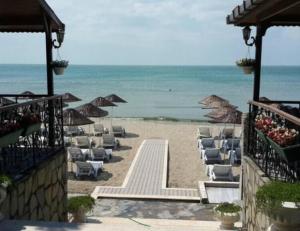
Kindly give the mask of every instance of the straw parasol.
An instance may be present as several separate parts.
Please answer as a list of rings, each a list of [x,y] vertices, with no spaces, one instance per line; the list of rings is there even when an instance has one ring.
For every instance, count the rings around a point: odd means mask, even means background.
[[[208,106],[214,102],[225,102],[229,103],[229,101],[219,96],[215,95],[211,95],[206,97],[200,101],[199,100],[199,104],[202,104]]]
[[[9,99],[4,97],[0,97],[0,105],[3,106],[13,104],[15,104],[15,102]]]
[[[64,110],[63,115],[63,120],[64,126],[73,126],[86,125],[94,123],[94,122],[89,119],[80,113],[76,110],[71,108]]]
[[[211,109],[226,108],[237,108],[237,106],[233,105],[226,101],[214,101],[212,102],[207,105],[200,107],[203,109]]]
[[[92,104],[97,107],[109,107],[118,106],[112,102],[108,100],[103,97],[98,97],[96,98],[90,102]]]
[[[111,102],[118,103],[127,103],[127,101],[126,101],[117,95],[116,94],[113,94],[109,95],[105,97],[103,97]]]
[[[81,99],[77,97],[70,93],[65,93],[62,97],[63,102],[68,102],[68,103],[81,101]]]
[[[205,116],[212,118],[213,120],[213,122],[222,123],[226,123],[241,124],[242,112],[238,110],[233,110],[229,111],[226,111],[228,112],[223,111],[223,114],[219,114],[218,116]]]
[[[22,99],[29,99],[34,97],[31,97],[35,95],[33,92],[29,91],[25,91],[21,93],[19,94],[21,95],[26,95],[18,98]]]
[[[84,104],[75,108],[75,109],[83,115],[87,117],[94,117],[98,118],[107,116],[108,114],[108,112],[97,107],[90,103],[85,103],[87,104]]]

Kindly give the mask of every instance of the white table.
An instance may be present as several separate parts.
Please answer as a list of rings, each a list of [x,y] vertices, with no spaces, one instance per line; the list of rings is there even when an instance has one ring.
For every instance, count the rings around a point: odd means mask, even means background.
[[[104,161],[88,161],[90,160],[86,161],[86,162],[91,164],[94,170],[94,175],[96,178],[98,174],[98,170],[103,168],[104,163],[102,162]]]

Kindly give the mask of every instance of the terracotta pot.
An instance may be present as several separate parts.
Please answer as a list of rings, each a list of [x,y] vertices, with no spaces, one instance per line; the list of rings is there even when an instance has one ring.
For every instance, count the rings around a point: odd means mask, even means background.
[[[72,218],[72,223],[85,223],[86,219],[86,214],[85,216],[86,212],[85,209],[79,209],[79,210],[73,213],[72,214],[73,220]]]
[[[217,211],[215,208],[214,211],[215,215],[221,222],[220,229],[223,230],[234,230],[234,223],[239,221],[240,219],[240,214],[236,212],[237,213],[228,213]]]
[[[290,202],[286,202],[282,204],[287,207],[285,207],[276,209],[271,209],[273,210],[266,211],[266,213],[270,218],[273,224],[268,228],[268,231],[292,231],[290,230],[296,231],[300,231],[300,210],[299,206],[295,206],[295,203]]]
[[[64,71],[66,67],[53,67],[54,73],[57,75],[63,75],[64,73]]]

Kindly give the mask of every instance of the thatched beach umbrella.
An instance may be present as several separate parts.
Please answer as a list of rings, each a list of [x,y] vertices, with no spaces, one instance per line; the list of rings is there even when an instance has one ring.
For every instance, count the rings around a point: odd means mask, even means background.
[[[206,106],[210,106],[213,102],[225,102],[229,103],[229,101],[219,96],[215,95],[211,95],[206,97],[200,101],[199,100],[199,104],[202,104]]]
[[[9,99],[4,97],[0,97],[0,105],[3,106],[14,104],[15,104],[15,102]]]
[[[19,94],[21,95],[25,95],[17,98],[21,99],[29,99],[34,97],[31,97],[35,95],[33,92],[29,91],[25,91],[21,93]]]
[[[105,97],[103,97],[111,102],[118,103],[127,103],[127,101],[126,101],[117,95],[116,94],[113,94],[109,95]]]
[[[70,108],[63,111],[63,120],[64,126],[75,126],[86,125],[94,123],[94,122],[89,119],[77,111],[77,110]]]
[[[81,99],[70,93],[65,93],[62,97],[63,102],[68,102],[68,103],[81,101]]]
[[[208,116],[213,119],[214,122],[223,123],[241,124],[242,112],[238,110],[233,110],[231,111],[227,111],[227,113],[223,111],[223,114],[221,114],[218,116]]]
[[[200,107],[203,109],[212,109],[227,108],[237,108],[237,106],[233,105],[228,102],[224,101],[216,101],[212,102],[207,105]]]
[[[97,118],[104,117],[108,115],[108,112],[97,107],[90,103],[85,103],[87,104],[84,104],[75,108],[75,109],[83,115],[87,117],[93,117]]]
[[[98,97],[96,98],[90,102],[92,104],[97,107],[109,107],[118,106],[112,102],[108,100],[103,97]]]

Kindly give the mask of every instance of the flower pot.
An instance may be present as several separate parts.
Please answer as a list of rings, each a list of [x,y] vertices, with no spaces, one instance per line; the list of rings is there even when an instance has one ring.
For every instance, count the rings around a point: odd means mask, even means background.
[[[64,73],[64,71],[66,67],[53,67],[54,73],[57,75],[63,75]]]
[[[15,144],[19,139],[19,135],[20,137],[23,131],[23,129],[18,129],[20,130],[15,131],[0,137],[0,148],[9,146],[11,144]]]
[[[288,146],[289,147],[282,147],[274,141],[268,137],[266,137],[268,141],[271,146],[280,157],[287,162],[292,162],[299,161],[300,159],[300,154],[299,156],[300,150],[300,144]]]
[[[220,229],[225,230],[234,230],[234,223],[239,221],[240,219],[240,214],[236,212],[237,213],[231,213],[221,212],[215,209],[214,210],[215,215],[221,222]]]
[[[244,74],[252,74],[254,70],[254,67],[252,66],[242,66],[242,68],[244,72]]]
[[[36,123],[31,125],[30,125],[25,128],[22,134],[22,136],[28,136],[35,132],[36,132],[40,131],[41,125],[41,123]]]
[[[296,231],[300,231],[300,208],[288,208],[284,207],[282,208],[274,209],[267,211],[266,212],[266,213],[270,218],[273,224],[268,228],[268,231],[292,231],[290,230]]]
[[[85,216],[86,212],[85,209],[78,209],[78,211],[70,213],[72,214],[72,223],[84,223],[86,220],[86,214]]]

